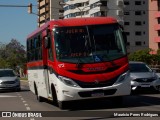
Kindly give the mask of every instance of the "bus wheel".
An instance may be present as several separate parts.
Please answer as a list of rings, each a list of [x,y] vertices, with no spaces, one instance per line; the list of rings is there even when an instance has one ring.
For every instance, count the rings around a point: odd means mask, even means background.
[[[56,91],[54,85],[52,83],[51,88],[52,92],[52,96],[53,100],[52,99],[53,104],[60,108],[60,109],[64,109],[65,107],[64,106],[64,102],[60,101],[58,101]]]
[[[65,107],[64,106],[64,102],[60,101],[58,101],[58,106],[60,109],[64,109]]]
[[[34,84],[34,88],[36,97],[39,102],[43,102],[43,98],[42,97],[38,95],[38,91],[35,83]]]
[[[155,88],[157,88],[156,90],[159,94],[160,92],[160,85],[159,85]]]

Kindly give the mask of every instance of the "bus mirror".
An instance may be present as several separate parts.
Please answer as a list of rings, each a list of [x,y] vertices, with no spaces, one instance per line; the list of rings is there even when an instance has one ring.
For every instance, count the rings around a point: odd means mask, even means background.
[[[127,45],[127,37],[125,32],[122,32],[123,37],[125,45],[126,43]]]
[[[50,37],[47,37],[46,35],[45,40],[45,48],[50,48]]]

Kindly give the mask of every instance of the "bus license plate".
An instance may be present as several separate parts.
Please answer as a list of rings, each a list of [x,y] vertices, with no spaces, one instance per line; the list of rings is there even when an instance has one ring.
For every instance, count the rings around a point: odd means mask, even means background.
[[[91,96],[94,97],[103,97],[104,95],[104,93],[92,93]]]

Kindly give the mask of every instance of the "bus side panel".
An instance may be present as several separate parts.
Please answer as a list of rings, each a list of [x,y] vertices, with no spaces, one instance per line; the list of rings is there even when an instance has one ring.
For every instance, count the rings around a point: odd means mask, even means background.
[[[55,88],[57,94],[58,91],[57,84],[57,83],[59,80],[55,74],[54,73],[50,73],[48,70],[49,75],[49,79],[50,85],[52,85],[53,84]],[[51,89],[51,93],[52,95],[52,91]],[[50,87],[51,87],[51,86],[50,86]]]
[[[33,81],[34,78],[33,77],[32,70],[28,70],[28,77],[29,87],[31,91],[35,94],[34,85],[34,79]]]
[[[44,69],[38,69],[34,70],[28,70],[28,77],[30,90],[35,94],[35,88],[34,84],[35,82],[37,89],[39,97],[40,96],[47,98],[48,97],[47,94],[47,90],[45,80],[44,73]]]

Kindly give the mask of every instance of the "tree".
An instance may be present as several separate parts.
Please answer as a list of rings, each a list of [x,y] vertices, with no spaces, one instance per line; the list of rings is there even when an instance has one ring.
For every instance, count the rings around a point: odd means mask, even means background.
[[[152,53],[152,49],[146,49],[144,50],[140,50],[133,53],[129,54],[129,60],[132,61],[141,61],[146,63],[150,65],[159,65],[160,63],[160,50],[157,50],[157,54],[149,54]]]
[[[146,63],[149,64],[151,63],[152,55],[149,53],[153,50],[151,49],[143,49],[145,50],[140,50],[130,54],[129,56],[129,60],[132,61],[141,61]]]
[[[3,50],[4,49],[0,49],[2,54],[1,53],[0,57],[2,61],[0,63],[0,67],[8,67],[14,69],[18,68],[16,67],[18,66],[22,68],[23,68],[26,62],[26,54],[25,47],[19,43],[16,39],[12,39],[9,43],[5,45],[5,49]]]

